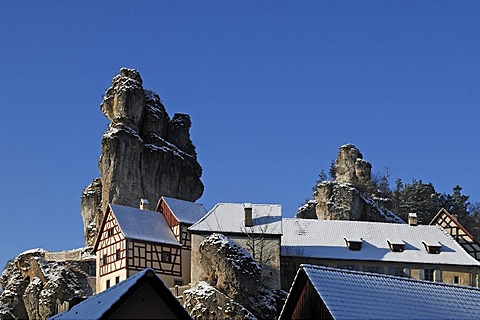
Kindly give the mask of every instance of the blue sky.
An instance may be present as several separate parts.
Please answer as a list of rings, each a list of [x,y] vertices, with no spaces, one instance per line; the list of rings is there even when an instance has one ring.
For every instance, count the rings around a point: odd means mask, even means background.
[[[0,129],[0,222],[2,233],[0,244],[0,266],[24,250],[37,247],[53,250],[69,249],[83,246],[83,229],[80,213],[80,192],[98,173],[101,137],[108,123],[99,108],[102,95],[122,66],[141,71],[145,88],[158,92],[171,116],[176,112],[190,113],[193,124],[191,132],[204,173],[205,194],[199,201],[209,209],[217,202],[281,203],[285,216],[292,216],[300,203],[308,196],[320,170],[327,169],[342,144],[353,142],[373,165],[373,172],[390,167],[393,181],[397,176],[408,182],[414,178],[432,182],[439,192],[448,192],[458,183],[473,201],[480,201],[479,138],[478,128],[480,100],[480,3],[473,1],[303,1],[299,2],[247,1],[112,1],[108,2],[60,1],[35,2],[11,1],[0,3],[0,58],[1,62],[0,95],[2,115]]]

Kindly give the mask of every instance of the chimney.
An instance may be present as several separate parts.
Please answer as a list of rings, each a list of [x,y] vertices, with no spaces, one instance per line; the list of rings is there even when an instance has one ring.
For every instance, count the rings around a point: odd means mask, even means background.
[[[409,213],[408,216],[408,224],[412,226],[417,226],[418,222],[417,214],[415,213]]]
[[[253,226],[252,209],[252,204],[250,203],[245,203],[244,206],[245,223],[245,227],[251,227]]]
[[[140,202],[140,204],[139,208],[142,210],[149,210],[149,201],[146,199],[141,199]]]

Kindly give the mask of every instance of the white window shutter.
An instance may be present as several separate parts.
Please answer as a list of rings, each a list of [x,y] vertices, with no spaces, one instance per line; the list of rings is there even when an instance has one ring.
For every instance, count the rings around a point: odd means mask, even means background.
[[[419,279],[421,280],[425,280],[425,273],[424,269],[419,269]]]
[[[442,271],[438,269],[435,269],[434,272],[434,281],[437,282],[442,282]]]

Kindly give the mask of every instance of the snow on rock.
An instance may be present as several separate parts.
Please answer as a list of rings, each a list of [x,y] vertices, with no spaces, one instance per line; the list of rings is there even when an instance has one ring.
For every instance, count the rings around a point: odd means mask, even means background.
[[[57,309],[57,303],[62,303],[73,297],[88,296],[92,294],[92,289],[89,285],[87,276],[81,269],[80,262],[72,261],[56,262],[44,260],[45,251],[40,249],[35,249],[24,252],[16,258],[8,262],[6,267],[1,276],[0,281],[3,291],[0,295],[0,319],[20,318],[41,319],[45,319],[55,314]]]
[[[201,242],[200,247],[200,251],[201,257],[200,262],[205,272],[203,276],[205,280],[230,297],[237,299],[237,296],[241,297],[255,294],[260,285],[261,267],[244,248],[240,246],[222,234],[214,233]]]
[[[211,285],[221,293],[246,309],[257,318],[275,318],[285,301],[286,293],[280,290],[267,290],[260,280],[262,268],[258,262],[254,260],[248,252],[242,247],[222,234],[216,233],[211,235],[200,243],[200,263],[204,272],[202,278],[206,281],[200,283],[190,294],[188,309],[196,311],[193,314],[201,313],[202,308],[209,312],[213,309],[209,307],[204,307],[205,302],[200,303],[191,296],[197,295],[201,296],[201,301],[212,301],[212,303],[219,300],[218,294],[208,288]],[[230,305],[224,297],[222,303],[218,302],[217,306],[224,310],[229,310]],[[217,315],[206,313],[208,318],[213,317]]]
[[[388,198],[376,197],[377,191],[371,177],[371,165],[368,161],[364,160],[361,152],[353,144],[347,144],[340,147],[334,168],[336,178],[332,181],[324,181],[318,184],[313,194],[314,200],[299,208],[295,216],[297,218],[321,219],[330,220],[343,220],[376,221],[383,222],[404,223],[404,221],[388,208],[391,202]]]
[[[111,121],[102,138],[102,146],[99,164],[100,178],[95,179],[82,195],[82,203],[81,214],[83,219],[86,245],[92,245],[98,232],[101,221],[109,203],[137,207],[140,198],[148,199],[150,203],[157,203],[159,195],[195,202],[202,195],[204,188],[201,178],[202,169],[197,160],[197,155],[189,132],[191,125],[190,117],[185,114],[175,114],[171,120],[158,94],[143,88],[143,81],[138,71],[132,69],[122,68],[119,74],[113,78],[111,87],[107,90],[100,107],[101,111]]]
[[[256,317],[248,310],[243,306],[217,289],[211,286],[206,282],[200,282],[190,289],[184,292],[185,298],[185,302],[184,307],[194,319],[256,319]]]

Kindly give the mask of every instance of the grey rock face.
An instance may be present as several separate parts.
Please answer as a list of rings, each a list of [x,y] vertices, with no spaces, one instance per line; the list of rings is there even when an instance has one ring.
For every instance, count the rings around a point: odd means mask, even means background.
[[[189,133],[191,125],[190,117],[185,114],[175,114],[171,120],[157,93],[143,89],[143,82],[139,73],[135,70],[122,68],[119,75],[113,78],[112,85],[107,91],[100,107],[105,116],[111,121],[102,139],[102,147],[99,162],[100,180],[96,180],[83,191],[82,198],[82,207],[81,212],[84,223],[86,245],[91,245],[96,235],[95,225],[97,229],[108,204],[112,203],[136,207],[142,198],[146,198],[150,203],[156,204],[161,195],[190,201],[194,201],[201,197],[204,187],[201,181],[202,169],[197,160],[197,155]],[[97,195],[100,187],[101,193]]]
[[[100,227],[101,220],[98,219],[102,216],[101,200],[102,194],[102,186],[100,178],[95,178],[90,185],[89,185],[83,190],[81,200],[81,214],[84,222],[84,232],[85,242],[87,246],[93,246],[93,242],[98,231]]]
[[[340,147],[339,152],[337,158],[335,162],[335,173],[336,175],[335,182],[342,183],[350,183],[358,186],[368,184],[371,178],[371,164],[363,159],[363,156],[359,150],[353,144],[347,144]]]
[[[335,220],[348,220],[371,221],[405,223],[398,216],[387,208],[389,202],[388,199],[382,199],[374,200],[373,184],[371,178],[371,172],[372,166],[369,162],[364,160],[363,156],[355,146],[351,144],[341,146],[335,163],[335,170],[336,176],[334,181],[325,181],[318,184],[313,195],[314,199],[302,207],[297,212],[296,217],[301,218]]]
[[[281,290],[269,290],[262,284],[261,279],[262,268],[243,247],[221,234],[213,234],[200,243],[200,263],[204,272],[202,277],[204,281],[199,284],[186,295],[186,307],[192,315],[196,316],[196,311],[205,308],[207,317],[234,318],[245,317],[249,318],[253,315],[259,318],[272,319],[276,318],[286,298],[286,293]],[[205,294],[206,290],[210,293]]]
[[[257,319],[249,310],[214,287],[210,286],[207,282],[200,282],[190,289],[184,292],[185,296],[185,304],[184,306],[188,313],[195,319]]]
[[[256,293],[260,286],[261,270],[260,266],[245,249],[221,234],[213,234],[200,243],[201,262],[204,272],[204,280],[236,300],[243,300],[247,297]]]
[[[0,295],[0,319],[28,318],[31,319],[46,319],[55,314],[57,310],[57,303],[62,303],[74,297],[88,296],[92,295],[92,289],[89,284],[88,277],[80,268],[75,266],[75,262],[57,262],[47,261],[43,259],[43,252],[39,250],[22,254],[8,263],[1,277],[0,283],[4,291]]]

